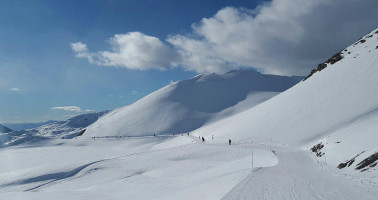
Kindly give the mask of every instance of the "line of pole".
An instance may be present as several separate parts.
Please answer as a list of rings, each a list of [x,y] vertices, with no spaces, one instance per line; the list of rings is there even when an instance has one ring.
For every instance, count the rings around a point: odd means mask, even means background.
[[[252,152],[252,161],[251,165],[252,163],[252,168],[251,169],[253,172],[253,150]]]

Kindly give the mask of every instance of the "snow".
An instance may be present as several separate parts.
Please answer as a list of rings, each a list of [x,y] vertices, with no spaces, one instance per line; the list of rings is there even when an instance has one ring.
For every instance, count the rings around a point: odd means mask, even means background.
[[[39,122],[23,123],[4,123],[4,125],[10,128],[15,131],[17,130],[30,129],[36,128],[44,125],[54,123],[58,121],[50,120],[49,121]]]
[[[119,139],[92,139],[82,138],[67,140],[59,139],[44,141],[35,144],[31,147],[26,144],[10,147],[0,151],[0,155],[5,164],[0,166],[0,192],[6,199],[11,198],[20,199],[25,197],[25,191],[34,191],[26,198],[31,199],[47,198],[64,199],[78,199],[99,198],[124,199],[126,191],[128,199],[176,199],[185,194],[188,199],[219,199],[236,185],[251,172],[251,150],[237,146],[222,145],[216,144],[192,143],[193,137],[180,135],[167,137],[147,137]],[[254,150],[255,159],[255,167],[269,167],[278,163],[277,158],[265,149]]]
[[[377,191],[371,192],[360,184],[354,183],[346,177],[334,176],[324,172],[305,152],[286,148],[279,151],[277,155],[280,159],[279,165],[269,168],[265,168],[260,170],[256,170],[237,185],[226,195],[221,199],[252,199],[261,200],[268,199],[272,200],[277,199],[306,199],[310,200],[323,199],[376,199]]]
[[[84,129],[91,124],[98,120],[98,118],[109,112],[104,110],[103,112],[93,113],[88,113],[76,116],[71,118],[67,120],[44,125],[33,129],[29,129],[10,132],[6,134],[0,134],[0,147],[5,146],[3,147],[15,145],[30,141],[35,141],[44,140],[57,137],[68,139],[72,138],[76,136]]]
[[[200,135],[208,138],[213,135],[221,141],[226,141],[230,138],[234,140],[244,139],[250,137],[265,137],[272,138],[275,142],[303,148],[310,147],[324,140],[328,139],[341,142],[327,148],[325,153],[331,164],[336,166],[341,163],[364,150],[370,153],[377,152],[378,134],[374,133],[378,126],[377,120],[378,114],[378,102],[376,98],[378,94],[378,48],[378,35],[375,30],[363,38],[366,42],[356,44],[349,47],[343,53],[343,59],[332,65],[328,64],[328,67],[286,91],[262,103],[243,112],[202,127],[194,131],[194,135]],[[367,158],[366,155],[359,158]]]
[[[177,82],[169,85],[147,96],[131,105],[114,111],[103,117],[87,129],[86,136],[143,136],[157,134],[175,134],[189,132],[202,126],[237,113],[260,103],[289,88],[299,81],[290,77],[270,75],[264,75],[255,71],[241,70],[234,70],[225,74],[217,75],[218,74],[198,75],[191,79]]]
[[[12,131],[12,130],[0,124],[0,133],[7,133],[11,131]]]
[[[256,72],[234,71],[221,75],[200,75],[188,80],[174,83],[151,94],[132,105],[111,111],[87,127],[85,135],[71,139],[63,139],[70,131],[64,130],[56,134],[45,127],[43,134],[29,134],[33,140],[37,137],[46,138],[0,148],[0,199],[164,199],[333,199],[375,199],[378,194],[378,176],[376,168],[370,167],[364,171],[355,169],[357,164],[378,151],[378,102],[376,98],[378,94],[378,31],[376,30],[363,38],[365,42],[357,42],[342,52],[343,59],[314,74],[308,79],[281,93],[292,84],[287,77],[263,75]],[[84,129],[82,116],[64,123],[64,127]],[[318,151],[325,154],[318,158],[308,149],[321,142],[325,146]],[[349,167],[338,169],[337,165],[354,158],[355,162]],[[198,137],[205,137],[205,143]],[[233,145],[227,145],[230,138]],[[10,134],[0,134],[5,137]]]
[[[191,143],[195,143],[196,141],[190,138],[186,137],[179,137],[172,140],[170,140],[160,143],[156,145],[151,148],[153,150],[168,149],[180,146],[186,145]]]

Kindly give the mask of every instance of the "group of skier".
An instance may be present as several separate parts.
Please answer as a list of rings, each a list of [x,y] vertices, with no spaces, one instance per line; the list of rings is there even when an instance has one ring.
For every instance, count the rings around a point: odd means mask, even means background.
[[[203,137],[199,136],[197,137],[201,140],[203,141],[201,142],[205,142],[205,138],[202,136]],[[228,141],[229,145],[233,144],[232,143],[230,138]],[[213,140],[214,139],[214,135],[213,134],[211,139]],[[188,131],[187,135],[189,136],[190,133]],[[153,136],[156,136],[156,134],[153,134]],[[174,136],[174,132],[172,135]],[[182,136],[184,135],[183,133]]]
[[[202,142],[205,142],[205,138],[200,136],[198,136],[201,141],[202,139]],[[232,143],[230,138],[228,142],[230,146]],[[213,141],[214,137],[212,134],[212,139]],[[189,133],[188,134],[189,136]]]

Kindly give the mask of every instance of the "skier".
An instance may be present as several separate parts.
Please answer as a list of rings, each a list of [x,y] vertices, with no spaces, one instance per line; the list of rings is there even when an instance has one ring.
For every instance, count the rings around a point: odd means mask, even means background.
[[[205,140],[202,136],[202,142],[206,141]]]
[[[231,145],[231,139],[229,139],[229,145]]]

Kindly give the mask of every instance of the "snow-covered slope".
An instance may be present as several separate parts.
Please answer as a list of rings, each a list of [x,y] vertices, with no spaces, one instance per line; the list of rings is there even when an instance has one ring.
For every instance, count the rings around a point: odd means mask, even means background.
[[[207,123],[235,114],[246,109],[254,106],[291,87],[299,81],[294,78],[272,75],[264,75],[254,71],[238,70],[234,70],[221,75],[212,74],[204,75],[199,75],[191,79],[178,82],[169,85],[151,94],[131,105],[114,111],[101,118],[87,129],[86,136],[137,136],[159,134],[171,134],[187,132],[191,131],[200,127]]]
[[[7,133],[12,131],[12,130],[0,124],[0,133]]]
[[[44,125],[54,123],[59,121],[50,120],[48,121],[41,122],[29,123],[6,123],[2,124],[4,125],[11,129],[15,131],[18,130],[31,129],[39,127]]]
[[[7,133],[11,132],[12,130],[0,124],[0,147],[2,147],[2,144],[8,141]]]
[[[340,163],[349,160],[362,152],[351,165],[349,169],[356,168],[359,162],[378,151],[378,32],[378,28],[354,44],[337,54],[314,70],[309,78],[286,91],[246,111],[196,130],[195,134],[209,137],[213,135],[220,141],[226,141],[230,138],[236,141],[254,137],[272,137],[274,142],[305,147],[310,147],[322,141],[325,146],[318,155],[325,153],[328,162],[336,166]]]
[[[27,141],[36,140],[40,140],[57,137],[69,139],[76,136],[86,127],[97,121],[99,117],[110,111],[102,111],[104,112],[82,114],[64,121],[57,122],[45,125],[32,129],[21,130],[17,131],[13,131],[6,134],[0,135],[2,139],[0,146],[7,146],[16,145]]]
[[[213,123],[206,123],[203,127],[192,132],[192,135],[175,135],[135,137],[107,137],[99,138],[81,137],[71,140],[65,140],[57,138],[36,143],[19,145],[0,150],[0,196],[4,199],[126,199],[205,199],[209,200],[228,199],[324,199],[329,200],[362,199],[375,200],[378,194],[378,175],[372,166],[376,161],[358,170],[354,170],[357,166],[366,165],[365,158],[374,158],[377,146],[378,106],[376,99],[378,95],[377,83],[378,63],[377,49],[378,33],[348,48],[338,56],[317,68],[307,80],[280,94],[254,107],[251,106],[255,92],[246,95],[245,99],[226,109],[212,113]],[[165,106],[176,112],[166,112],[177,117],[182,105],[175,100],[170,99],[181,86],[177,83],[161,90],[131,106],[133,113],[125,108],[119,109],[104,116],[102,124],[118,130],[117,123],[125,123],[120,113],[124,112],[146,117],[141,123],[148,127],[147,121],[154,117],[147,114],[156,114],[158,118],[165,115],[150,111],[153,107],[146,106],[151,102],[155,106]],[[313,153],[304,151],[308,144],[321,157],[318,161]],[[210,137],[214,135],[214,140],[201,141],[197,135]],[[212,101],[203,110],[217,108]],[[340,170],[336,167],[341,161],[347,166]],[[202,107],[194,102],[189,102],[192,107]],[[206,75],[194,79],[194,85]],[[106,120],[114,120],[114,123],[105,124]],[[232,139],[233,145],[228,145],[228,138]]]

